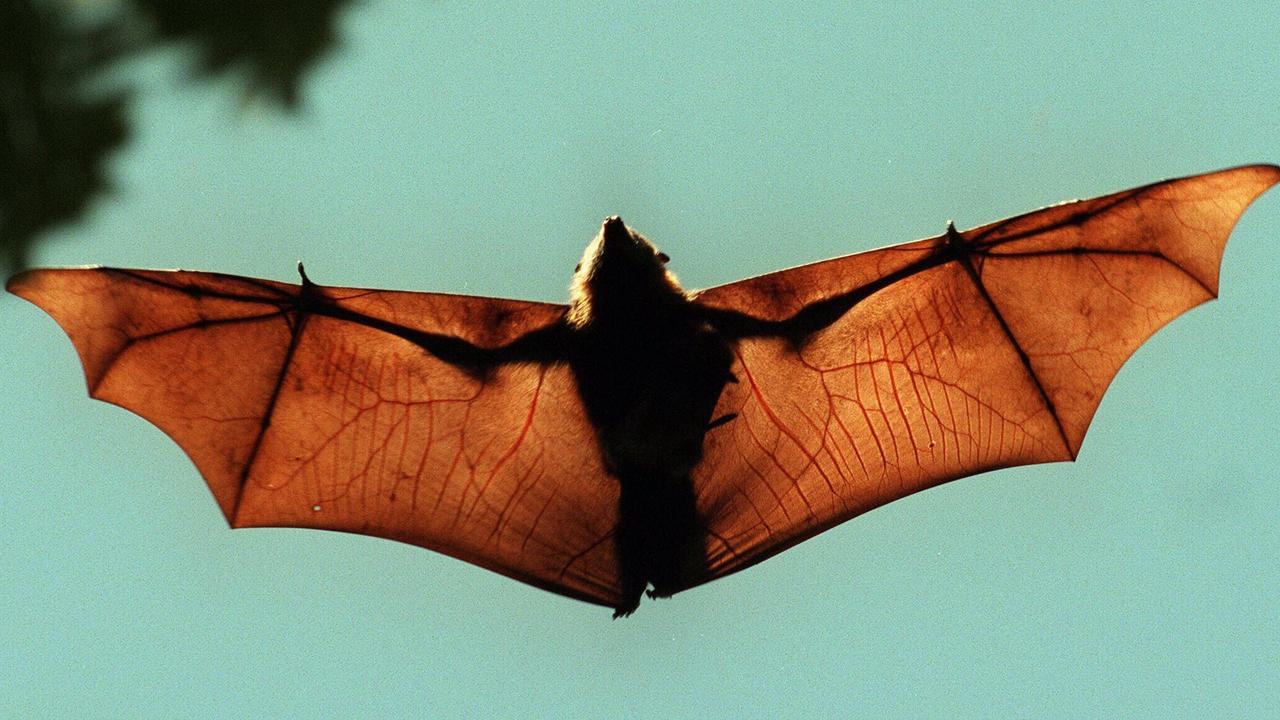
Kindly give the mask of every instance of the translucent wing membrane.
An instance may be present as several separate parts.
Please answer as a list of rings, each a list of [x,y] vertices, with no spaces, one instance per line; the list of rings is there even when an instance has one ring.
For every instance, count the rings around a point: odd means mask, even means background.
[[[510,363],[479,374],[442,361],[402,335],[428,333],[457,338],[480,347],[495,347],[560,320],[563,306],[461,296],[314,287],[323,299],[307,305],[301,286],[206,273],[102,269],[34,270],[12,279],[9,289],[48,311],[70,335],[83,361],[91,395],[140,414],[171,436],[195,462],[232,526],[283,526],[331,529],[395,539],[440,551],[549,590],[608,606],[616,602],[617,573],[611,538],[616,518],[617,484],[604,473],[570,373],[564,364]]]
[[[734,373],[740,382],[726,387],[716,413],[737,418],[707,434],[705,459],[694,474],[700,506],[710,528],[710,570],[698,583],[742,569],[858,514],[934,485],[994,468],[1075,458],[1104,391],[1122,364],[1142,342],[1172,318],[1216,295],[1219,262],[1229,233],[1248,204],[1280,179],[1280,167],[1250,166],[1155,184],[1091,200],[1071,202],[966,231],[787,270],[703,291],[695,302],[782,328],[799,323],[817,306],[848,307],[833,321],[813,331],[747,334],[737,343]]]
[[[564,595],[617,608],[622,596],[613,538],[618,520],[618,482],[607,475],[563,348],[541,356],[528,350],[563,329],[564,306],[463,296],[301,286],[210,273],[98,269],[34,270],[12,278],[7,288],[50,313],[71,337],[83,362],[91,395],[139,413],[172,437],[196,463],[231,525],[312,527],[375,535],[430,548]],[[1067,203],[973,229],[752,278],[698,293],[696,308],[732,342],[734,382],[724,387],[692,479],[706,533],[708,566],[686,581],[690,587],[745,568],[849,518],[928,487],[988,469],[1075,458],[1103,393],[1122,364],[1145,339],[1177,315],[1215,296],[1224,242],[1246,205],[1280,179],[1280,167],[1250,166],[1155,184],[1086,201]],[[500,362],[475,361],[517,348]]]

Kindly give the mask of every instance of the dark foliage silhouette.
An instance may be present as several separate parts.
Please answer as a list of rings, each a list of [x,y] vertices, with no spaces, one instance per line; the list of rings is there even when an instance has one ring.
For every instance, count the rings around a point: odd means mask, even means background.
[[[334,25],[337,12],[348,0],[234,0],[212,3],[199,0],[131,0],[131,5],[152,21],[157,42],[184,41],[193,43],[198,54],[198,72],[205,75],[231,70],[245,71],[248,93],[273,97],[290,107],[295,107],[299,99],[299,85],[306,71],[335,44],[337,36]]]
[[[86,30],[75,27],[70,18],[51,4],[9,0],[0,5],[0,246],[7,269],[23,268],[30,244],[40,231],[78,215],[92,196],[108,187],[103,166],[108,154],[123,143],[127,135],[124,91],[94,93],[89,86],[96,73],[118,55],[113,28],[105,25]]]
[[[275,0],[204,3],[191,0],[130,0],[111,11],[94,7],[96,18],[78,17],[71,4],[41,0],[0,0],[0,274],[25,268],[31,248],[42,232],[77,217],[94,197],[111,188],[105,165],[112,152],[128,142],[128,82],[117,77],[105,83],[105,74],[122,58],[136,57],[162,45],[189,45],[195,54],[196,78],[227,72],[244,80],[246,96],[267,98],[290,110],[298,108],[302,78],[336,42],[335,17],[347,0],[317,0],[310,2]]]

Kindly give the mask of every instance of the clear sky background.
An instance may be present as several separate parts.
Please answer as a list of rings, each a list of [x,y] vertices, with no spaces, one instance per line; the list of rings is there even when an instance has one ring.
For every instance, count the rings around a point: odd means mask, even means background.
[[[933,489],[865,515],[754,568],[611,622],[608,610],[551,595],[426,550],[371,538],[278,528],[230,532],[191,463],[162,433],[126,411],[87,399],[75,352],[50,318],[10,295],[0,301],[0,715],[8,717],[1170,717],[1261,717],[1280,699],[1280,283],[1280,191],[1246,213],[1226,250],[1220,300],[1192,311],[1138,350],[1106,395],[1077,462],[996,472]],[[130,109],[138,132],[110,166],[118,190],[36,250],[36,263],[192,268],[294,281],[297,259],[323,284],[447,291],[562,302],[575,261],[605,214],[618,213],[664,248],[686,287],[704,287],[783,267],[939,233],[951,217],[963,228],[1063,200],[1232,165],[1280,159],[1280,12],[1273,1],[1210,4],[990,3],[727,5],[655,4],[363,1],[343,16],[341,48],[308,77],[297,117],[243,99],[233,81],[184,82],[182,53],[153,54],[126,67],[143,83]]]

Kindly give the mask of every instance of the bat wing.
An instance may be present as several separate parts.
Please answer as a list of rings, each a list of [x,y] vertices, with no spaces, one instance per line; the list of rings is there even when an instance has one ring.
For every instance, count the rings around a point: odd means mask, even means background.
[[[1000,467],[1074,459],[1103,393],[1122,364],[1142,342],[1177,315],[1217,295],[1219,265],[1227,237],[1246,205],[1280,179],[1275,166],[1251,166],[1169,181],[1089,200],[1066,203],[966,231],[791,269],[703,291],[694,300],[736,340],[734,373],[739,382],[725,387],[715,414],[737,418],[708,432],[703,460],[693,475],[700,510],[709,528],[707,573],[691,586],[743,569],[863,512],[947,481]]]
[[[140,414],[174,439],[194,461],[232,527],[279,526],[331,529],[393,539],[436,550],[557,593],[612,607],[620,595],[611,533],[617,520],[617,486],[605,473],[570,372],[563,362],[514,362],[468,371],[423,349],[431,344],[494,349],[556,326],[566,309],[562,306],[463,296],[300,286],[212,273],[99,269],[31,270],[12,279],[7,288],[50,313],[79,350],[91,395]]]

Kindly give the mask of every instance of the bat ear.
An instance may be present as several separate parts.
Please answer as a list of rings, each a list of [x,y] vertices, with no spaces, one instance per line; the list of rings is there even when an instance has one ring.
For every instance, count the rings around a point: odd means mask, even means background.
[[[670,257],[666,253],[662,252],[658,252],[657,257],[660,263],[665,264],[669,263]]]

